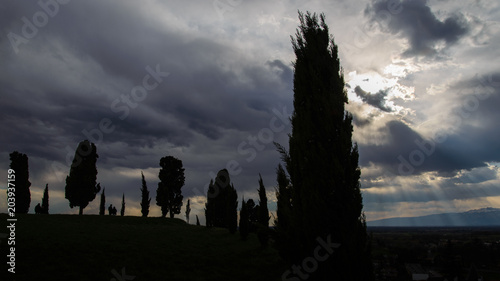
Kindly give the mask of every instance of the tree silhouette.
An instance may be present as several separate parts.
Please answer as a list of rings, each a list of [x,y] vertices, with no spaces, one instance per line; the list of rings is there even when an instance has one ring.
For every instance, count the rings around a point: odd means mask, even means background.
[[[100,206],[99,215],[105,215],[105,188],[103,188],[103,190],[101,194],[100,202]]]
[[[292,132],[289,136],[289,155],[282,147],[278,147],[286,166],[290,179],[292,208],[286,235],[276,237],[290,236],[287,243],[278,243],[281,253],[292,264],[301,263],[318,245],[318,239],[329,239],[333,243],[341,243],[340,247],[322,263],[318,270],[309,276],[309,280],[325,280],[334,276],[336,280],[374,280],[369,250],[359,181],[360,177],[357,146],[352,144],[352,116],[345,111],[344,104],[348,101],[338,55],[338,48],[331,37],[323,13],[319,17],[315,14],[299,12],[300,26],[292,43],[296,58],[294,65],[294,111],[291,118]],[[278,225],[283,218],[282,212],[278,218]],[[280,207],[287,206],[289,202],[284,202]]]
[[[48,184],[46,184],[46,186],[44,190],[44,194],[42,200],[41,210],[42,214],[49,214],[49,199],[48,188]]]
[[[199,226],[200,226],[200,222],[197,214],[196,217],[196,225]]]
[[[253,199],[248,199],[246,202],[246,206],[248,211],[249,227],[249,231],[250,233],[255,232],[259,219],[259,205],[256,205]]]
[[[233,234],[236,232],[237,228],[237,217],[238,197],[237,192],[234,187],[232,184],[226,188],[227,195],[226,212],[226,225],[230,233]]]
[[[219,171],[215,180],[210,182],[207,194],[207,201],[205,211],[207,227],[213,227],[211,226],[228,228],[231,233],[235,232],[237,228],[237,193],[234,187],[234,185],[230,184],[230,178],[227,168]]]
[[[276,231],[276,236],[275,243],[280,252],[282,256],[287,256],[289,252],[287,247],[293,243],[291,236],[291,227],[290,223],[292,214],[291,211],[292,207],[291,202],[291,190],[290,181],[286,173],[281,164],[279,164],[276,170],[277,176],[277,180],[278,186],[276,190],[277,206],[276,212],[277,216],[274,223]],[[279,147],[279,143],[275,145]]]
[[[190,205],[190,201],[188,198],[188,202],[187,202],[185,214],[186,214],[186,221],[189,225],[189,215],[191,210]]]
[[[240,213],[240,217],[239,228],[240,235],[243,240],[246,240],[248,236],[249,232],[249,224],[248,209],[245,201],[243,197]]]
[[[205,204],[205,209],[206,225],[207,227],[211,227],[215,226],[215,219],[216,215],[215,214],[216,196],[219,196],[218,191],[216,195],[216,193],[213,181],[211,178],[207,192],[207,201]]]
[[[69,200],[70,209],[79,205],[79,215],[83,215],[83,210],[89,203],[95,199],[96,195],[100,190],[100,184],[96,185],[97,173],[96,164],[98,156],[95,144],[94,144],[87,140],[80,142],[78,146],[70,169],[70,174],[66,177],[65,198]]]
[[[159,174],[159,180],[156,199],[156,204],[161,207],[162,217],[165,217],[169,211],[170,213],[170,218],[173,218],[175,214],[179,214],[183,203],[182,202],[183,198],[181,189],[185,182],[184,171],[182,161],[172,156],[168,156],[161,158],[160,163],[161,168]]]
[[[43,214],[42,208],[39,202],[35,207],[34,210],[35,210],[35,214]]]
[[[122,200],[122,204],[120,214],[122,216],[124,216],[125,212],[125,199],[124,194],[123,192]]]
[[[111,204],[110,205],[108,208],[109,215],[114,216],[116,216],[117,211],[115,207]]]
[[[259,197],[259,204],[258,215],[259,219],[258,222],[259,227],[258,228],[258,237],[260,242],[262,246],[267,246],[269,231],[269,213],[267,205],[267,196],[266,192],[261,175],[259,173],[259,187],[258,191]]]
[[[15,151],[10,154],[10,168],[15,171],[15,204],[15,214],[24,214],[28,213],[31,201],[30,188],[31,184],[29,180],[29,175],[28,158],[26,154],[19,153],[18,151]]]
[[[141,206],[141,212],[143,217],[147,217],[149,213],[149,210],[151,198],[149,197],[149,193],[145,179],[144,175],[143,174],[141,170],[142,182],[141,192],[142,200],[140,204]]]

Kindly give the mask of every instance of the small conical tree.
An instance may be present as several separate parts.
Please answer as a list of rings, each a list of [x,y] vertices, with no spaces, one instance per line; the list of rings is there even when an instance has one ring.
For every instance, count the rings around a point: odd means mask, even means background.
[[[188,199],[186,207],[186,212],[185,210],[186,217],[186,221],[189,225],[189,215],[191,210],[190,205],[190,200]]]
[[[42,214],[49,214],[49,199],[48,188],[48,184],[46,184],[46,186],[44,190],[44,196],[43,194],[41,209],[42,207]]]
[[[200,222],[197,214],[196,217],[196,225],[199,226],[200,226]]]
[[[31,200],[31,196],[30,189],[31,184],[29,180],[29,174],[28,159],[27,155],[15,151],[10,154],[10,168],[15,171],[15,183],[15,214],[27,214],[29,210]]]
[[[122,200],[122,204],[120,214],[122,216],[124,216],[125,212],[125,198],[123,193]]]
[[[141,170],[142,181],[142,185],[141,190],[142,200],[140,204],[141,206],[141,212],[143,217],[147,217],[149,213],[149,210],[151,198],[149,197],[149,193],[145,179],[144,175],[143,174]]]
[[[258,237],[260,242],[263,247],[267,246],[268,241],[269,229],[269,213],[267,205],[267,196],[266,192],[261,175],[259,173],[259,187],[258,191],[259,197],[259,214],[258,229]]]
[[[105,188],[103,188],[103,190],[101,194],[100,203],[99,215],[105,215]]]
[[[239,228],[240,235],[242,240],[246,240],[248,236],[249,232],[249,223],[248,210],[247,205],[243,197],[240,213],[240,217]]]

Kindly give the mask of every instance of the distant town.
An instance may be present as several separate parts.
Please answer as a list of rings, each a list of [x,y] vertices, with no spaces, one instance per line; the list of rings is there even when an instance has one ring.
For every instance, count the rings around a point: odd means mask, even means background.
[[[419,280],[440,281],[489,281],[500,280],[500,226],[488,227],[367,227],[372,239],[372,257],[374,265],[376,280],[410,280],[415,281]]]

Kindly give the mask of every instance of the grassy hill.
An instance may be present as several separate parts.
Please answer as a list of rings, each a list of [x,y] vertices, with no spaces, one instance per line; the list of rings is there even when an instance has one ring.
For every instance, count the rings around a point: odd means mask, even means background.
[[[232,235],[225,229],[208,229],[203,226],[188,225],[181,219],[101,216],[93,215],[18,215],[16,226],[16,269],[15,280],[90,280],[122,280],[113,274],[113,270],[121,276],[123,267],[127,276],[135,276],[134,281],[145,280],[151,281],[166,280],[280,280],[283,273],[287,268],[273,248],[261,249],[257,237],[251,234],[247,241],[241,241],[238,233]],[[6,260],[7,246],[6,240],[2,239],[0,246],[2,259],[1,276],[7,272]],[[6,224],[8,216],[0,213],[0,220]],[[0,233],[7,233],[7,229],[3,226]]]

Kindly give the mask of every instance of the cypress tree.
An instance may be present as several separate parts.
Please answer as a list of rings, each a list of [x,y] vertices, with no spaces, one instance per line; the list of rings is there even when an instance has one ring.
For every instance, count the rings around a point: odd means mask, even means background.
[[[226,226],[231,234],[234,234],[237,230],[237,210],[238,202],[237,198],[238,198],[237,192],[232,184],[226,188],[227,195],[226,208]]]
[[[199,226],[200,226],[200,222],[197,214],[196,217],[196,225]]]
[[[29,175],[28,158],[26,154],[19,153],[18,151],[14,151],[9,155],[11,159],[10,168],[15,171],[15,181],[13,182],[15,185],[15,214],[26,214],[28,213],[31,201],[31,196],[30,189],[31,183],[29,180]]]
[[[259,197],[259,204],[258,213],[259,217],[258,224],[258,237],[260,242],[263,247],[267,246],[268,241],[269,229],[269,213],[267,205],[267,196],[266,192],[261,175],[259,173],[259,187],[258,191]]]
[[[103,190],[101,194],[100,203],[99,215],[105,215],[105,188],[103,188]]]
[[[360,170],[358,166],[358,150],[356,145],[352,143],[352,115],[345,111],[344,104],[348,102],[343,75],[338,56],[338,48],[331,37],[323,13],[319,17],[315,14],[299,12],[300,26],[292,43],[296,58],[294,65],[294,111],[291,118],[292,132],[289,137],[289,153],[278,147],[286,166],[290,179],[291,210],[285,239],[279,243],[281,253],[288,252],[285,258],[293,264],[302,264],[303,260],[311,255],[321,239],[333,243],[340,243],[340,247],[318,265],[318,270],[310,275],[308,280],[325,280],[330,277],[339,280],[374,280],[372,268],[360,189]],[[281,222],[283,216],[278,216],[278,226]],[[284,202],[278,206],[287,206],[289,202]],[[293,277],[291,272],[285,279]]]
[[[255,204],[254,200],[252,199],[250,199],[246,201],[246,206],[248,211],[249,223],[249,233],[256,232],[257,225],[259,221],[259,206]]]
[[[235,233],[237,229],[237,214],[238,196],[233,184],[230,184],[230,178],[227,168],[219,171],[215,180],[210,182],[207,194],[207,199],[205,211],[207,227],[223,227],[228,229],[231,233]]]
[[[41,209],[42,207],[42,214],[49,214],[49,199],[48,188],[48,184],[46,184],[46,186],[44,190],[44,196],[43,194]]]
[[[189,225],[189,215],[191,210],[190,205],[190,201],[188,198],[188,202],[187,202],[185,214],[186,214],[186,221]]]
[[[248,210],[247,205],[243,197],[242,202],[240,213],[239,229],[240,235],[242,240],[246,240],[249,233],[249,223]]]
[[[168,156],[161,158],[160,163],[161,168],[159,174],[159,180],[156,199],[156,204],[161,207],[162,213],[162,217],[165,217],[170,211],[170,218],[173,218],[175,214],[179,214],[183,203],[182,202],[183,198],[181,189],[183,186],[185,181],[184,170],[182,161],[172,156]]]
[[[276,210],[277,217],[274,222],[276,231],[276,237],[275,242],[281,256],[286,257],[291,255],[289,245],[293,243],[291,239],[291,228],[290,223],[292,214],[291,213],[292,206],[291,203],[291,190],[290,181],[286,173],[281,164],[279,164],[276,170],[277,176],[277,180],[278,186],[276,190],[277,206],[277,212]],[[280,146],[276,144],[278,147]]]
[[[122,216],[124,216],[125,212],[125,199],[124,194],[123,192],[122,200],[122,204],[120,214]]]
[[[206,227],[212,227],[216,225],[214,225],[215,219],[215,190],[213,180],[211,179],[207,193],[207,201],[205,204]]]
[[[69,174],[66,179],[65,198],[69,200],[70,209],[77,206],[79,207],[79,215],[83,215],[83,210],[89,203],[95,199],[96,195],[100,190],[100,184],[96,184],[97,174],[96,164],[98,156],[95,144],[85,139],[84,141],[80,142],[75,153]]]
[[[141,206],[141,212],[143,217],[147,217],[149,213],[149,210],[151,198],[149,197],[149,193],[143,172],[141,170],[142,182],[141,192],[142,200],[140,204]]]

